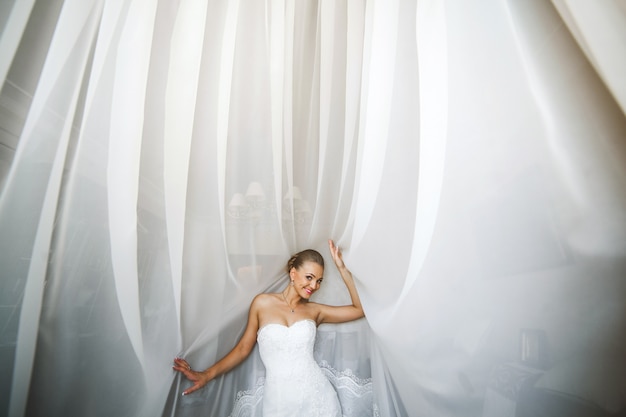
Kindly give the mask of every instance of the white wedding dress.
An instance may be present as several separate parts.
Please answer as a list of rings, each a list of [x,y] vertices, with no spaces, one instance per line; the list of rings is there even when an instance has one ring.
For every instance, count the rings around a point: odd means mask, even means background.
[[[290,327],[279,324],[268,324],[259,329],[257,337],[260,355],[266,369],[266,373],[263,397],[263,417],[342,417],[341,407],[335,390],[314,358],[314,346],[316,333],[316,323],[312,320],[306,319],[295,322]]]
[[[231,412],[230,417],[380,417],[373,401],[372,378],[361,378],[354,374],[351,369],[337,370],[320,357],[318,364],[315,359],[317,353],[315,343],[317,335],[316,323],[312,320],[306,319],[295,322],[290,327],[279,324],[269,324],[262,327],[257,333],[258,351],[264,366],[265,376],[258,379],[256,386],[238,392]],[[330,347],[327,343],[323,343],[322,352]]]

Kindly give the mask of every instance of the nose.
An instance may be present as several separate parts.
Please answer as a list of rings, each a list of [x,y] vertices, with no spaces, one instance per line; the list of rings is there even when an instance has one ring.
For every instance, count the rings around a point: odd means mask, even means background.
[[[316,281],[312,281],[309,285],[309,286],[312,290],[316,290],[318,286],[318,283]]]

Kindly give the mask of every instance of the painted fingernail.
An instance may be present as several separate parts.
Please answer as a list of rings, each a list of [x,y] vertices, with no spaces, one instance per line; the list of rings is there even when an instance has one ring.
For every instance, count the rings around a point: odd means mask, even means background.
[[[182,396],[185,396],[186,394],[186,392],[184,392],[183,391]]]

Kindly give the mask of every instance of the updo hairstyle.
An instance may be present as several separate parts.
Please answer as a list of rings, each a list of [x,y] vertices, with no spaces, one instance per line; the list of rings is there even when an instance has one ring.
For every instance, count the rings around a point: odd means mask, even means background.
[[[306,262],[313,262],[319,265],[324,269],[324,260],[321,254],[315,250],[311,249],[307,249],[293,255],[287,263],[286,268],[288,275],[293,267],[297,270]]]

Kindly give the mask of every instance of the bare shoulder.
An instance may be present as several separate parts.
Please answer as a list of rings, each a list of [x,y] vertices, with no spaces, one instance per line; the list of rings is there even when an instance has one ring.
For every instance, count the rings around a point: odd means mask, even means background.
[[[273,294],[264,293],[260,293],[254,297],[250,305],[248,314],[249,316],[249,323],[255,324],[254,323],[258,324],[267,311],[271,311],[274,304],[273,298]]]
[[[252,302],[251,307],[253,308],[262,309],[266,307],[270,307],[275,304],[278,297],[278,295],[273,293],[262,293],[255,296]]]

